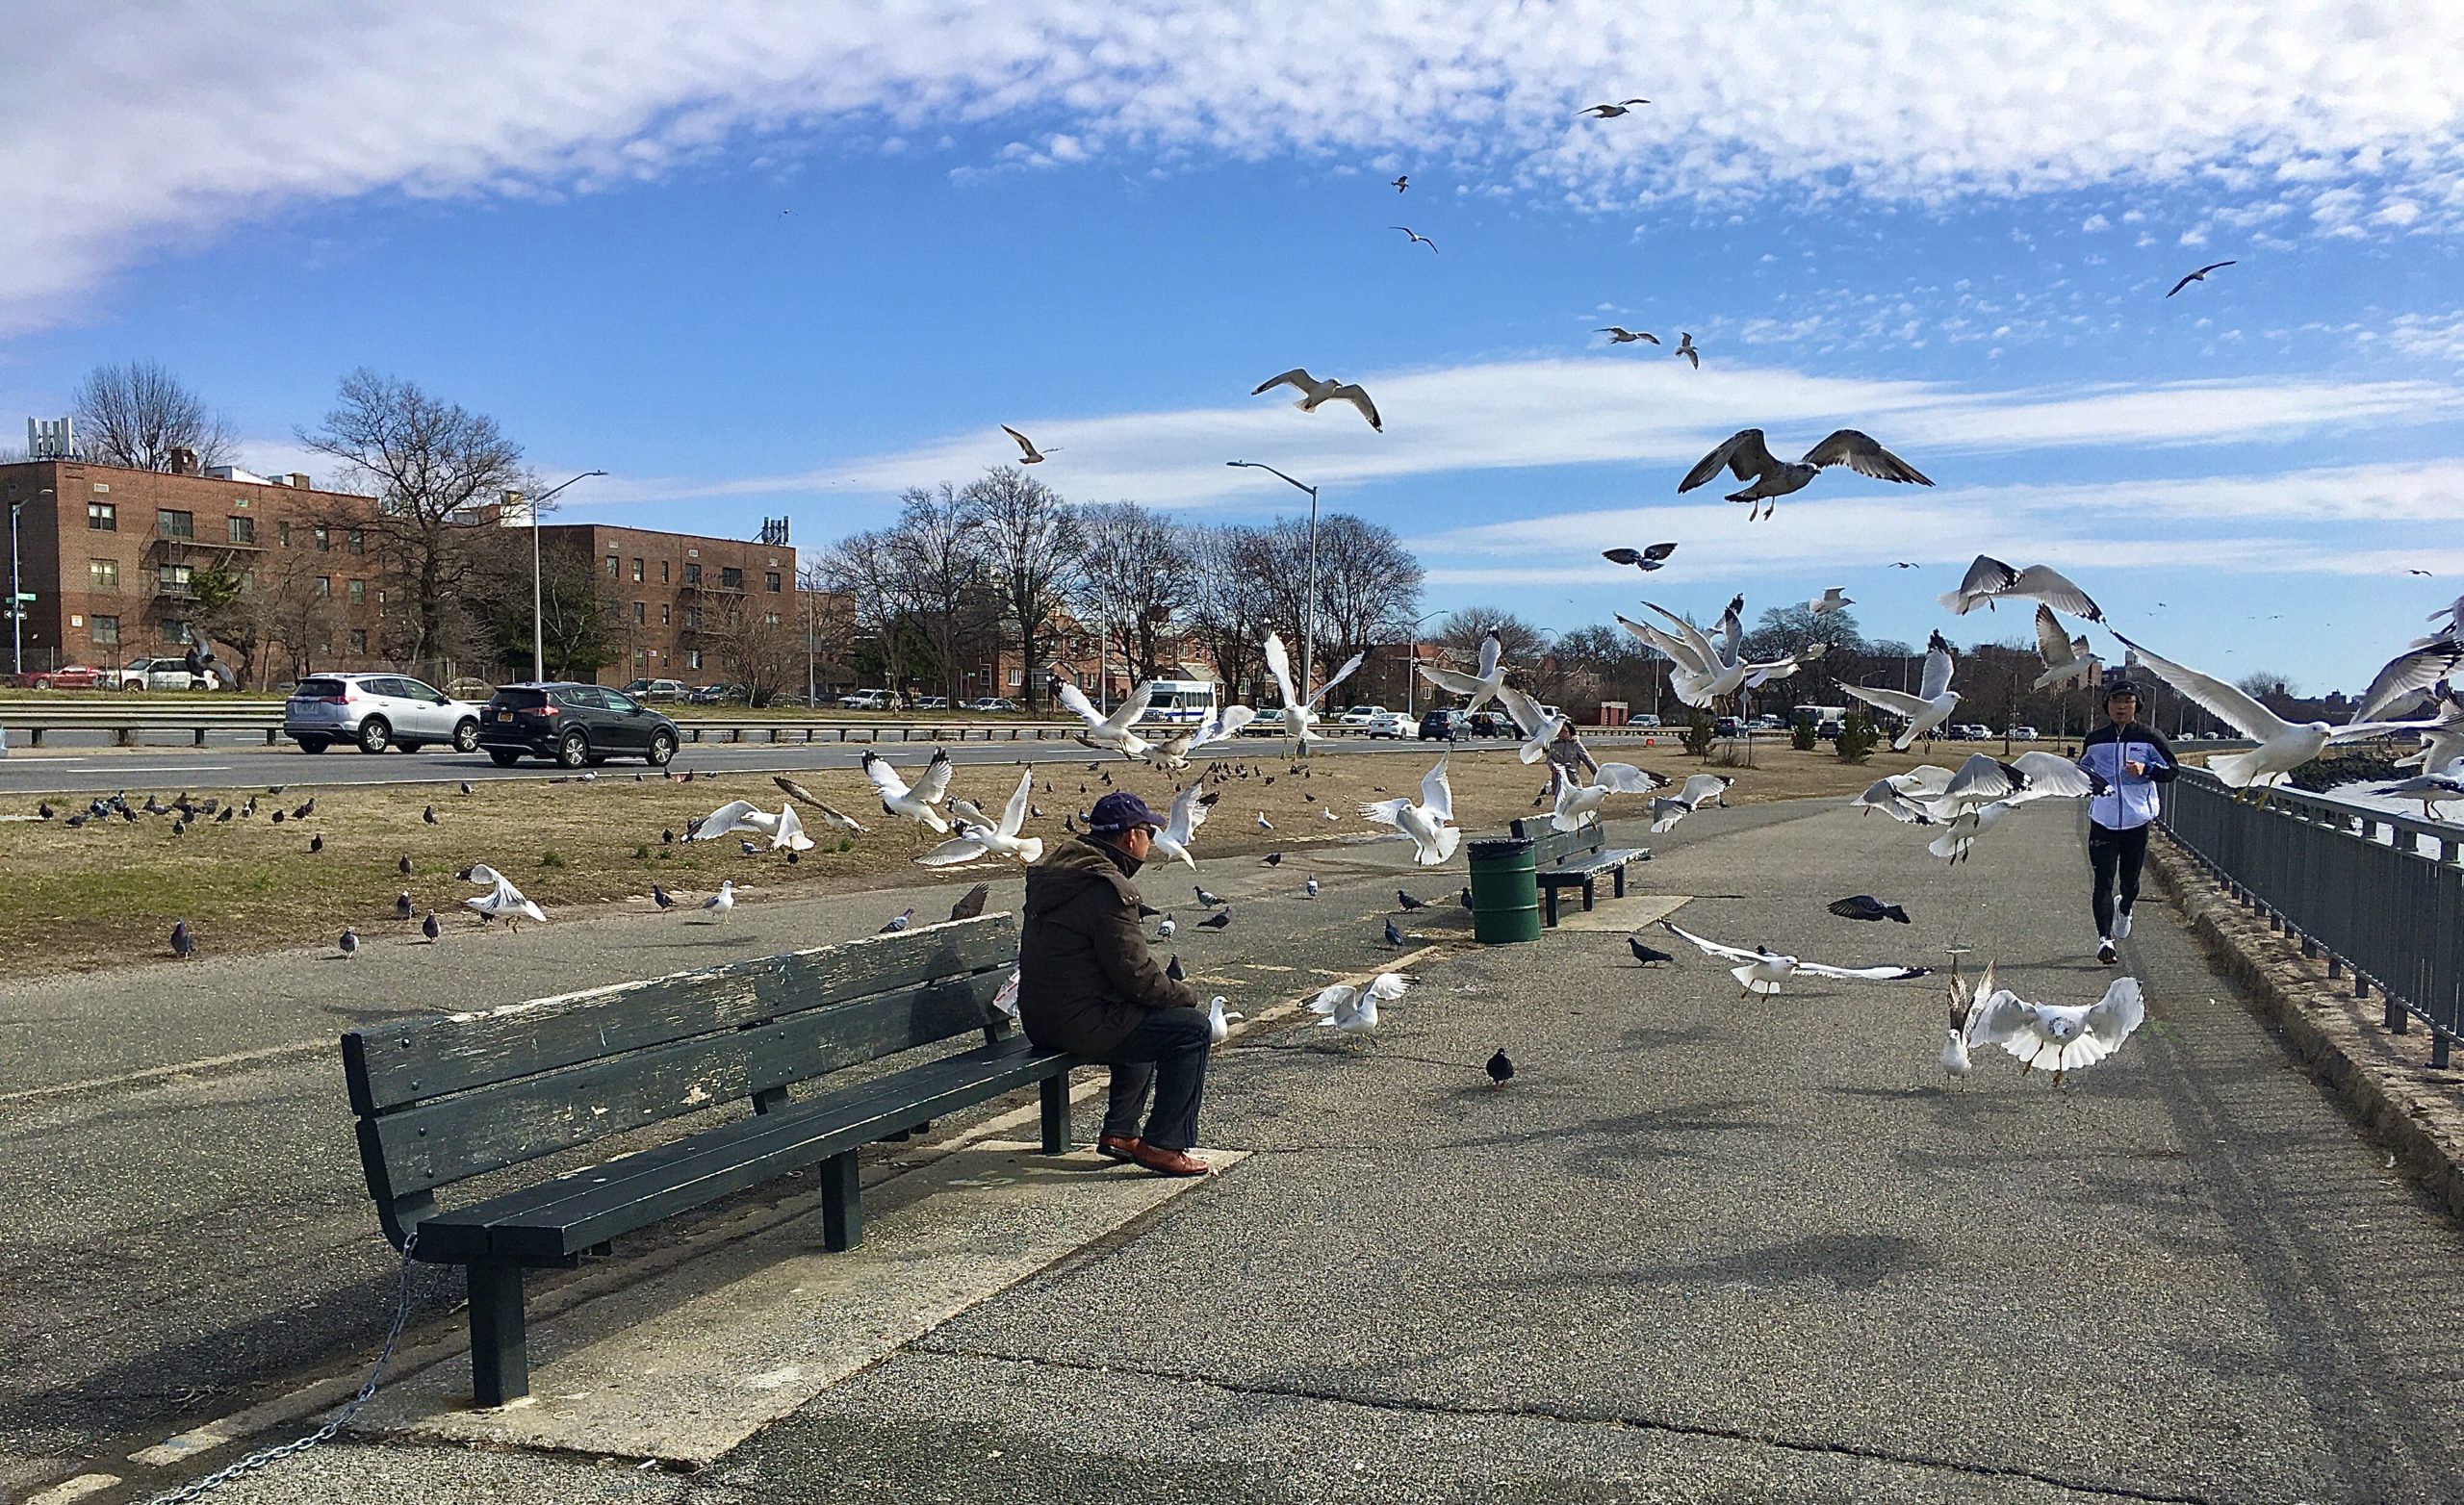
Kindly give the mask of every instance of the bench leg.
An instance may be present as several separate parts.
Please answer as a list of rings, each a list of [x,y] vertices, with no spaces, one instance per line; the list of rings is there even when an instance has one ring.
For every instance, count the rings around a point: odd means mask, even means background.
[[[1558,890],[1553,886],[1543,888],[1545,928],[1554,928],[1558,923],[1557,906]]]
[[[785,1086],[775,1086],[757,1091],[751,1099],[755,1113],[765,1115],[784,1108],[789,1103],[789,1093]]]
[[[490,1263],[467,1266],[475,1403],[481,1407],[498,1407],[529,1393],[521,1266]]]
[[[1619,899],[1626,897],[1626,891],[1627,880],[1625,867],[1621,865],[1616,870],[1614,876],[1614,896]]]
[[[860,1243],[862,1236],[860,1183],[857,1153],[852,1150],[823,1161],[820,1170],[825,1248],[832,1252],[845,1252]]]
[[[1072,1125],[1068,1077],[1066,1072],[1044,1080],[1040,1086],[1042,1153],[1049,1155],[1065,1154],[1070,1149]]]
[[[1593,909],[1595,901],[1596,887],[1596,879],[1586,878],[1581,886],[1583,903],[1583,909],[1587,912]]]

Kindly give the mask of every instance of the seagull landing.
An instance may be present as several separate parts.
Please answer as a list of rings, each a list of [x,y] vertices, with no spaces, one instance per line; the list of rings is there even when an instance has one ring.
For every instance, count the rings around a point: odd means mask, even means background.
[[[1769,517],[1778,497],[1805,489],[1823,469],[1843,466],[1871,479],[1933,486],[1931,479],[1859,430],[1839,429],[1810,448],[1798,463],[1784,462],[1771,453],[1758,427],[1740,430],[1698,462],[1677,487],[1681,495],[1706,483],[1725,468],[1749,484],[1724,499],[1757,505],[1749,518]]]
[[[1739,961],[1730,972],[1741,984],[1741,994],[1775,995],[1784,980],[1800,974],[1827,978],[1888,981],[1914,979],[1928,975],[1931,969],[1892,964],[1866,968],[1844,968],[1808,961],[1763,950],[1749,951],[1699,937],[1663,919],[1662,928],[1713,956]]]
[[[1461,836],[1460,829],[1449,824],[1452,819],[1452,796],[1444,756],[1422,779],[1420,804],[1399,797],[1359,806],[1364,819],[1395,827],[1415,843],[1415,862],[1422,866],[1440,866],[1453,855]]]
[[[1333,400],[1348,401],[1360,412],[1373,430],[1382,432],[1382,421],[1369,395],[1359,385],[1314,377],[1305,369],[1296,368],[1261,382],[1253,391],[1253,395],[1261,395],[1279,385],[1288,385],[1304,394],[1295,405],[1304,412],[1313,412],[1323,403]]]
[[[2029,1003],[2007,989],[1997,989],[1971,1009],[1964,1033],[1968,1046],[1998,1045],[2023,1063],[2023,1072],[2040,1068],[2052,1071],[2057,1085],[2068,1071],[2085,1068],[2112,1056],[2145,1018],[2141,983],[2128,976],[2116,979],[2096,1005],[2062,1006]]]

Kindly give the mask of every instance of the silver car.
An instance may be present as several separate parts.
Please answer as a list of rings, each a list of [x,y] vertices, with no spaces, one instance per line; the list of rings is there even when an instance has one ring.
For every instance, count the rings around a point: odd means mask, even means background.
[[[366,673],[317,675],[301,679],[285,704],[284,730],[305,752],[321,752],[337,742],[354,743],[365,752],[378,753],[392,745],[409,752],[430,744],[449,745],[456,752],[471,752],[477,749],[481,706],[449,697],[418,679],[398,675]]]

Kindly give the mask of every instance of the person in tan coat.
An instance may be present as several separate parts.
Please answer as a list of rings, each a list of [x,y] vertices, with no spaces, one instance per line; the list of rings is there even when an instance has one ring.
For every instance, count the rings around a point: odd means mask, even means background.
[[[1194,1143],[1210,1042],[1209,1019],[1194,991],[1167,976],[1148,950],[1141,917],[1142,900],[1130,880],[1150,853],[1152,837],[1165,824],[1134,794],[1115,791],[1096,802],[1085,839],[1064,844],[1028,869],[1019,968],[1018,1016],[1028,1037],[1039,1047],[1067,1051],[1112,1067],[1110,1101],[1097,1147],[1100,1154],[1176,1177],[1207,1174],[1207,1164],[1186,1153]]]

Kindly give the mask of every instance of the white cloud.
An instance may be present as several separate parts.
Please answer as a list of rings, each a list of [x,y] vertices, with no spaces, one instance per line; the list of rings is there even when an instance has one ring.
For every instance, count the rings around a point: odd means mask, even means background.
[[[2110,228],[2111,222],[2105,215],[2099,213],[2089,216],[2082,223],[2081,228],[2083,232],[2098,232]]]
[[[19,166],[0,232],[0,320],[73,318],[77,298],[134,259],[296,205],[389,191],[417,196],[558,192],[658,177],[732,153],[780,155],[779,137],[818,130],[857,145],[993,133],[1037,166],[1119,154],[1143,166],[1215,158],[1356,159],[1403,148],[1477,185],[1608,213],[1686,200],[1705,210],[1852,193],[1904,203],[2141,184],[2222,191],[2254,180],[2371,180],[2374,197],[2419,201],[2451,220],[2464,109],[2464,6],[2423,0],[2361,7],[2325,0],[2151,10],[2123,0],[2078,0],[2056,26],[2027,8],[1943,10],[1917,0],[1812,0],[1784,26],[1679,6],[1649,12],[1613,0],[1518,9],[1464,0],[1363,9],[1281,0],[1233,4],[917,1],[893,7],[815,6],[793,0],[654,0],[616,9],[563,0],[510,7],[471,0],[236,0],[210,7],[117,7],[37,0],[14,7],[0,70],[0,151]],[[1617,122],[1577,122],[1575,108],[1646,78],[1656,104]],[[2356,217],[2321,217],[2322,234],[2365,234]],[[2199,67],[2180,66],[2182,36],[2196,36]]]

